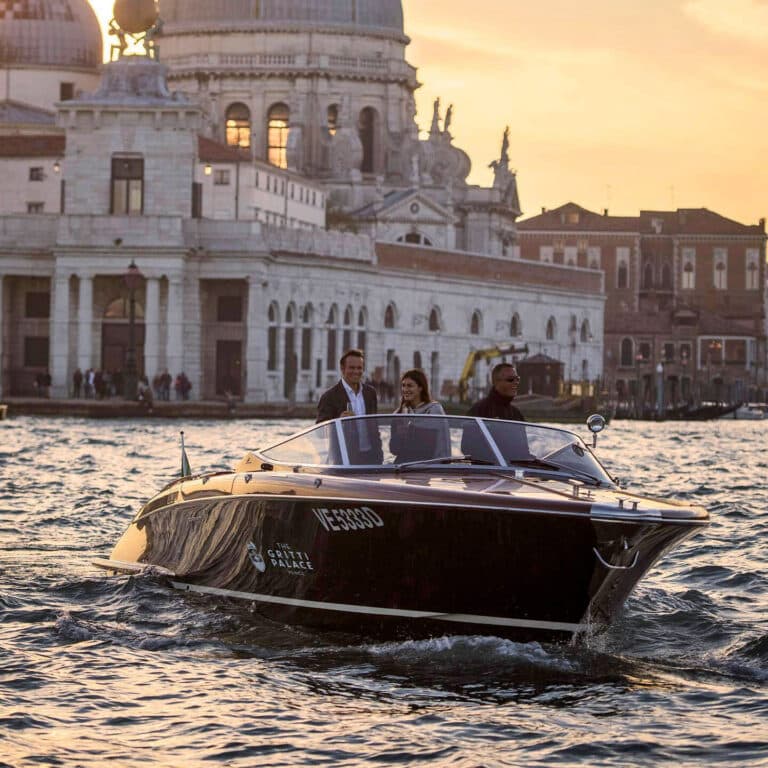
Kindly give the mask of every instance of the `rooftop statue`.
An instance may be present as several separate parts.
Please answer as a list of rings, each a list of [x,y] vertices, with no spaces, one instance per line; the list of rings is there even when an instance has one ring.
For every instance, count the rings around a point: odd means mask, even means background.
[[[111,46],[111,58],[114,59],[117,51],[117,58],[122,57],[128,46],[127,37],[131,38],[133,44],[143,44],[146,57],[158,59],[159,51],[154,40],[162,31],[162,21],[159,16],[156,0],[116,0],[113,9],[114,18],[109,23],[109,34],[118,37],[118,43]]]

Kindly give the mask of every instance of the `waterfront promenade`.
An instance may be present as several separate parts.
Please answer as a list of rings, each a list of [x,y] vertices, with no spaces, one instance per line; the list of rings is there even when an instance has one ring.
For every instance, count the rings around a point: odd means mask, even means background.
[[[55,417],[101,418],[161,418],[216,419],[280,418],[313,419],[317,411],[316,403],[297,403],[251,404],[236,402],[230,404],[223,400],[203,401],[162,401],[156,400],[149,409],[145,403],[114,398],[101,400],[93,399],[68,399],[8,397],[2,401],[7,407],[7,418],[23,415],[41,415]]]

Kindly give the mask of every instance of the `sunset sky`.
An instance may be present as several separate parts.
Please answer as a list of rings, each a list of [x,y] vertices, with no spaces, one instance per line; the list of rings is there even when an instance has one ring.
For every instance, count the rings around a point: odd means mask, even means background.
[[[434,98],[440,96],[444,111],[451,102],[454,106],[451,130],[455,143],[469,153],[473,163],[471,182],[489,185],[492,176],[487,164],[498,157],[503,129],[510,125],[510,159],[517,172],[524,217],[571,200],[595,211],[605,208],[618,215],[635,215],[640,210],[703,206],[745,223],[757,223],[768,211],[768,0],[546,0],[403,0],[407,32],[412,39],[407,59],[419,69],[418,120],[421,128],[429,128]],[[114,0],[90,0],[106,24]]]

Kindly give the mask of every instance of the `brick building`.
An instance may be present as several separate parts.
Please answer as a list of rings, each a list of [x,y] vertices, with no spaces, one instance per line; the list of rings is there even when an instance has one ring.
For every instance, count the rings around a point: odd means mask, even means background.
[[[619,406],[634,410],[654,409],[662,399],[666,407],[689,402],[766,399],[766,240],[764,219],[756,225],[743,225],[704,208],[669,211],[641,211],[638,217],[623,217],[594,213],[571,202],[518,223],[521,259],[526,260],[603,269],[606,294],[604,352],[604,389]],[[568,365],[568,348],[541,349],[566,363],[566,380],[575,380],[573,368]],[[567,329],[572,342],[578,338],[579,328],[575,325]]]

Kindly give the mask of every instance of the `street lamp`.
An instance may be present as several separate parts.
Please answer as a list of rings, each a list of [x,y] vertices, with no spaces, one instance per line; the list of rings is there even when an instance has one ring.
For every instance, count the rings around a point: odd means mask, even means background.
[[[713,401],[712,394],[711,371],[712,357],[714,353],[719,353],[722,348],[722,344],[719,340],[713,339],[708,343],[707,368],[707,382],[708,396],[711,401]]]
[[[135,293],[141,286],[144,277],[132,259],[127,271],[123,276],[123,282],[129,293],[129,338],[126,359],[126,371],[124,385],[124,398],[130,400],[135,400],[137,396],[137,382],[138,376],[136,356],[135,319]]]

